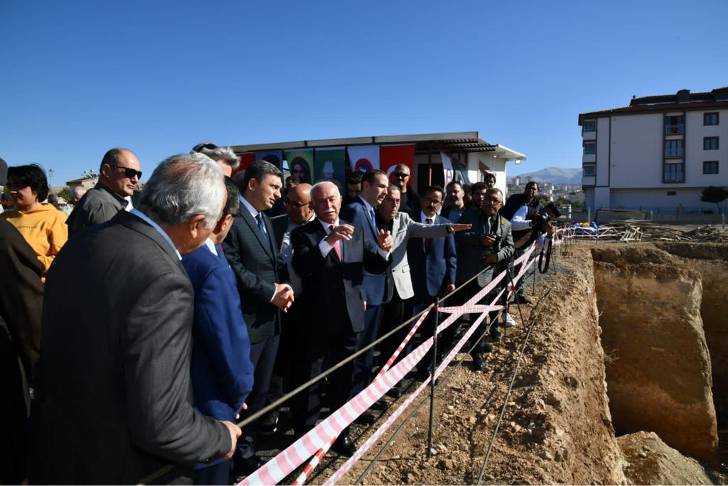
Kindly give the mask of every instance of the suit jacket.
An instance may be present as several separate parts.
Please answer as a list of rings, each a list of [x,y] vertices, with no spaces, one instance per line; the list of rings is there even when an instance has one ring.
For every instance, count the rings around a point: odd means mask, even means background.
[[[421,205],[420,198],[416,191],[410,186],[408,186],[406,192],[401,195],[401,200],[400,211],[408,214],[412,218],[417,218],[421,210]]]
[[[43,265],[38,259],[36,254],[16,228],[4,219],[0,218],[0,288],[0,316],[5,322],[22,364],[27,378],[32,381],[35,366],[39,357],[40,348],[43,289],[40,278],[44,271]]]
[[[287,281],[284,263],[275,247],[275,235],[268,216],[261,214],[269,239],[262,235],[255,220],[242,204],[230,231],[223,244],[224,252],[235,274],[244,317],[251,342],[256,343],[280,333],[280,313],[278,308],[271,303],[275,290],[274,283],[282,283]]]
[[[376,223],[372,221],[367,213],[367,209],[361,197],[357,197],[354,201],[341,210],[341,218],[351,222],[351,224],[360,229],[362,233],[365,247],[369,253],[377,253],[378,243],[377,237],[378,233]],[[382,265],[374,265],[366,267],[363,274],[363,286],[366,298],[367,305],[374,306],[380,305],[385,299],[386,271],[386,266]],[[374,211],[376,216],[376,208]]]
[[[433,297],[439,295],[447,284],[456,284],[457,256],[453,233],[443,237],[429,239],[429,249],[426,248],[425,240],[419,239],[411,239],[408,244],[408,257],[415,296],[418,301],[426,301],[428,296]],[[434,224],[447,224],[451,222],[447,219],[438,215],[434,219]]]
[[[413,238],[443,238],[449,234],[447,230],[448,224],[441,223],[429,225],[414,221],[407,213],[399,212],[392,222],[392,231],[393,245],[390,256],[390,262],[386,274],[386,291],[385,302],[391,301],[395,287],[401,300],[405,300],[414,296],[407,249],[409,240]]]
[[[56,259],[48,275],[43,312],[43,350],[40,361],[36,447],[31,480],[37,483],[133,483],[168,463],[193,464],[223,455],[231,446],[229,433],[223,424],[194,410],[190,382],[191,333],[194,313],[193,288],[173,247],[150,225],[131,213],[121,212],[108,223],[84,231],[66,245]]]
[[[477,280],[480,287],[486,286],[496,274],[508,267],[514,252],[514,244],[511,232],[511,224],[501,216],[497,214],[495,227],[490,227],[486,217],[480,209],[468,208],[463,214],[459,222],[463,224],[472,224],[471,229],[465,232],[457,233],[455,239],[457,246],[458,261],[457,272],[457,282],[461,284],[486,268],[486,271],[479,275]],[[500,241],[498,251],[494,252],[495,248],[484,248],[481,243],[483,235],[496,234]],[[497,253],[497,263],[486,267],[481,258],[494,253]]]
[[[95,187],[86,192],[76,205],[66,221],[68,227],[69,237],[72,237],[88,226],[92,226],[104,223],[110,220],[127,206],[127,201],[123,198],[113,193],[108,189],[98,183]]]
[[[341,326],[348,323],[352,332],[361,332],[364,328],[364,316],[366,296],[362,286],[364,266],[376,264],[383,265],[385,260],[376,252],[371,251],[364,245],[363,230],[355,227],[353,238],[347,241],[342,240],[343,261],[340,260],[333,249],[324,257],[319,248],[319,244],[327,235],[319,219],[315,219],[293,231],[291,236],[294,251],[292,264],[303,283],[303,295],[305,299],[305,306],[311,317],[310,327],[320,332],[342,332]],[[345,220],[340,220],[340,224],[346,224]]]
[[[250,358],[250,343],[245,322],[242,316],[239,296],[237,290],[235,276],[219,246],[215,253],[206,245],[183,257],[182,262],[191,280],[195,295],[195,317],[193,327],[193,340],[191,364],[191,376],[194,395],[194,405],[200,412],[218,419],[234,421],[253,385],[253,368]]]

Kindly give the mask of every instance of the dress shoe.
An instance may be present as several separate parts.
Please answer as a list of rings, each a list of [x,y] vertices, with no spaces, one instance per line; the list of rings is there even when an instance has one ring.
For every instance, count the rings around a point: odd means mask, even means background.
[[[478,350],[479,348],[480,353],[489,353],[493,351],[493,345],[489,342],[484,339],[486,338],[483,338],[479,344]]]
[[[346,434],[338,437],[336,441],[332,444],[331,450],[342,456],[351,457],[356,451],[356,447],[347,432]]]
[[[235,477],[248,476],[264,465],[264,461],[259,458],[258,456],[254,455],[247,458],[242,458],[236,452],[236,456],[234,457],[233,474]]]
[[[520,294],[517,294],[514,299],[514,302],[518,304],[531,304],[531,300],[524,295]]]
[[[492,341],[499,341],[501,338],[501,333],[496,326],[492,326],[490,330],[490,336]]]
[[[274,411],[265,415],[265,416],[260,425],[260,430],[261,435],[266,436],[272,436],[277,432],[278,428],[279,419],[279,415],[278,411]]]
[[[392,398],[397,399],[401,397],[402,393],[402,387],[398,385],[386,392],[386,395]]]
[[[478,354],[473,355],[472,367],[473,371],[480,372],[484,371],[486,366],[486,360],[484,356],[482,354],[478,353]]]
[[[377,419],[375,415],[371,412],[366,410],[363,414],[358,417],[355,421],[357,424],[364,425],[370,425],[374,423]]]

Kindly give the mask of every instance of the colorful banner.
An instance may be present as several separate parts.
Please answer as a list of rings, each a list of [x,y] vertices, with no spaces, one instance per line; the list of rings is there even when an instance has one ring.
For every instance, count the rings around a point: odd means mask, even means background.
[[[453,163],[451,159],[445,152],[440,152],[443,169],[444,181],[444,186],[446,186],[453,180],[454,174],[454,170]]]
[[[253,152],[246,152],[237,155],[239,160],[239,164],[233,173],[233,175],[244,170],[252,164],[256,159],[256,154]]]
[[[365,145],[363,146],[352,146],[348,147],[348,153],[352,172],[355,171],[365,172],[372,169],[379,169],[380,165],[380,145]]]
[[[268,151],[261,151],[255,152],[257,160],[264,160],[269,162],[279,168],[283,168],[281,163],[283,159],[283,154],[281,150],[270,150]]]
[[[343,190],[346,179],[345,171],[346,161],[346,150],[342,147],[331,147],[333,148],[315,149],[314,174],[314,182],[327,181],[332,181],[338,186],[340,190]]]
[[[390,176],[394,169],[397,164],[406,164],[410,169],[410,184],[412,184],[414,177],[415,145],[413,144],[406,145],[391,145],[381,146],[380,155],[380,168]]]
[[[314,155],[313,149],[301,149],[295,150],[285,151],[284,158],[287,162],[291,175],[295,175],[299,177],[300,182],[305,183],[313,183],[313,179]]]

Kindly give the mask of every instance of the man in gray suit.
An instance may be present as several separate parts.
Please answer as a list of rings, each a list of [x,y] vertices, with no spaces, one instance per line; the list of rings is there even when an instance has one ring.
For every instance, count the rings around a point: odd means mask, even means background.
[[[458,284],[462,285],[477,274],[477,277],[467,284],[469,285],[460,291],[461,299],[469,299],[478,291],[489,283],[498,273],[509,268],[514,251],[514,245],[510,223],[498,213],[503,205],[503,195],[499,188],[489,188],[484,193],[479,212],[472,208],[461,216],[460,223],[472,223],[472,230],[456,235],[458,257],[457,276]],[[473,351],[473,365],[476,371],[482,371],[485,365],[484,353],[490,351],[491,345],[483,337]],[[491,338],[497,341],[500,337],[500,332],[495,324],[490,327]],[[481,336],[479,331],[475,336]],[[483,326],[487,325],[484,321]]]
[[[66,245],[53,264],[46,282],[42,329],[42,349],[36,411],[36,433],[31,482],[53,484],[76,483],[134,483],[168,463],[190,465],[223,456],[230,459],[241,431],[235,424],[206,417],[192,409],[190,377],[191,334],[194,311],[193,288],[180,261],[181,255],[192,252],[206,240],[219,218],[226,198],[222,172],[217,164],[201,153],[169,157],[158,166],[145,188],[137,209],[119,212],[109,223],[84,231]]]

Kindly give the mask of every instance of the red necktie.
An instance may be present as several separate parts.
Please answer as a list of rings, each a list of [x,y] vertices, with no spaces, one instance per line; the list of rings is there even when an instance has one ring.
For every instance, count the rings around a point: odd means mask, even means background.
[[[336,240],[336,241],[333,245],[333,247],[340,261],[344,261],[342,259],[341,246],[341,242],[340,240]],[[334,225],[330,225],[330,231],[333,231],[334,227]]]

